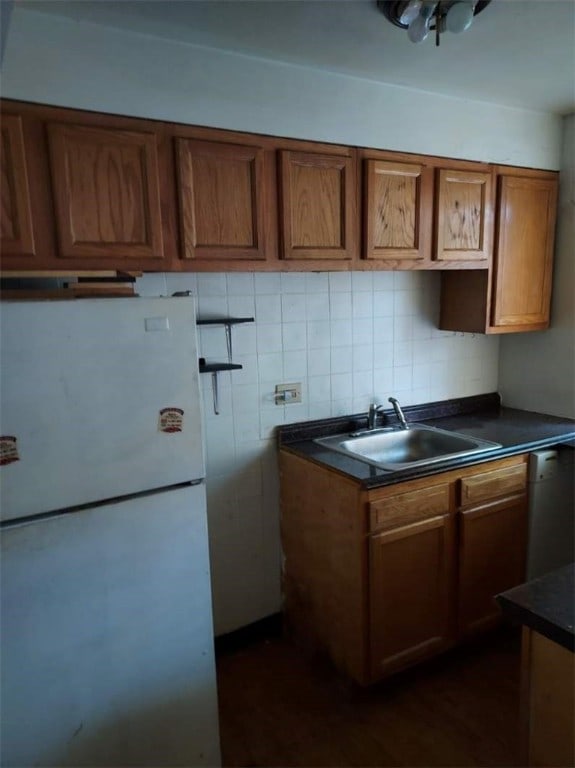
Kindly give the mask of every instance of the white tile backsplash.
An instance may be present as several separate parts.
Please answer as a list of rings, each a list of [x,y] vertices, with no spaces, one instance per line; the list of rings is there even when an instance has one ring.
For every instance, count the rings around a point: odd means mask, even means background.
[[[254,273],[229,273],[226,277],[227,289],[228,297],[235,296],[249,296],[253,301],[254,291]]]
[[[330,293],[333,292],[350,292],[352,285],[352,273],[348,272],[334,272],[329,274],[328,280]]]
[[[281,322],[281,305],[278,297],[272,294],[255,295],[255,319],[258,324]]]
[[[186,289],[197,295],[200,316],[255,316],[255,323],[232,327],[233,357],[244,369],[218,375],[220,415],[214,415],[210,376],[201,377],[207,452],[207,486],[215,627],[218,635],[280,610],[280,551],[278,481],[275,428],[279,424],[364,412],[372,400],[385,403],[391,394],[407,405],[497,390],[499,338],[438,331],[436,327],[439,298],[439,276],[436,272],[394,272],[147,274],[137,280],[137,290],[142,296],[167,295]],[[220,326],[199,329],[201,355],[210,360],[227,359],[224,330]],[[274,385],[297,382],[302,384],[302,404],[275,405]]]

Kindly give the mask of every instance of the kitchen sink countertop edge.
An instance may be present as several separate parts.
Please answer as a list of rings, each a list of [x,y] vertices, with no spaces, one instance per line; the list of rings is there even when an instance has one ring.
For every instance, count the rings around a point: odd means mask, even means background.
[[[338,453],[314,442],[317,438],[356,431],[367,428],[367,415],[363,414],[283,425],[277,428],[278,446],[282,448],[341,473],[358,482],[366,489],[370,489],[431,475],[461,467],[479,464],[514,455],[575,442],[575,420],[501,406],[499,393],[490,394],[413,406],[403,408],[409,425],[414,422],[501,444],[500,448],[473,455],[448,459],[426,466],[394,471],[381,469],[358,459]],[[393,409],[382,412],[381,426],[397,425]]]
[[[496,596],[503,613],[511,622],[522,624],[575,653],[575,610],[573,598],[575,586],[575,564],[571,563],[563,567],[531,580]]]

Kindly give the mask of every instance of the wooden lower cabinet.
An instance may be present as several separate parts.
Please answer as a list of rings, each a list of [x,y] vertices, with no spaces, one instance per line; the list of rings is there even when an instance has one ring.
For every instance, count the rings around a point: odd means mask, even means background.
[[[444,650],[453,642],[452,595],[455,574],[454,567],[455,529],[453,516],[448,514],[417,522],[372,536],[369,540],[370,588],[370,613],[369,624],[371,677],[377,678],[386,673],[400,669]]]
[[[570,768],[575,764],[575,655],[572,650],[564,647],[524,625],[522,641],[522,738],[523,764],[540,768],[552,766]]]
[[[524,581],[527,521],[527,455],[521,455],[366,491],[350,478],[282,449],[280,453],[281,525],[284,559],[283,578],[284,610],[287,630],[307,647],[326,654],[341,671],[362,684],[369,684],[439,653],[471,636],[498,624],[499,612],[494,595]]]
[[[459,549],[459,634],[469,635],[492,626],[499,621],[500,611],[494,599],[495,595],[521,583],[524,579],[526,558],[527,520],[527,500],[525,494],[472,508],[462,510],[460,514]]]

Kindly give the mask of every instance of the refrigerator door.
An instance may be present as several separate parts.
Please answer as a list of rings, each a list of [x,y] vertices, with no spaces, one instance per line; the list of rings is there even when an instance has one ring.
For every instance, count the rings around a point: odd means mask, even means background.
[[[22,517],[184,482],[204,477],[204,465],[194,299],[190,298],[130,298],[29,302],[3,302],[0,306],[1,337],[0,404],[0,451],[1,513],[4,520]]]
[[[220,764],[219,742],[204,485],[199,484],[10,527],[2,531],[1,587],[2,591],[2,653],[0,657],[2,716],[0,763],[5,766],[212,766]]]

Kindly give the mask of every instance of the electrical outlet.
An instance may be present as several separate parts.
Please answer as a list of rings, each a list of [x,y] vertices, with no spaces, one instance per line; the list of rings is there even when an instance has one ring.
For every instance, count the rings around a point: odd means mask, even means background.
[[[283,405],[302,402],[301,389],[301,383],[290,383],[286,384],[275,385],[275,399],[276,405]]]

